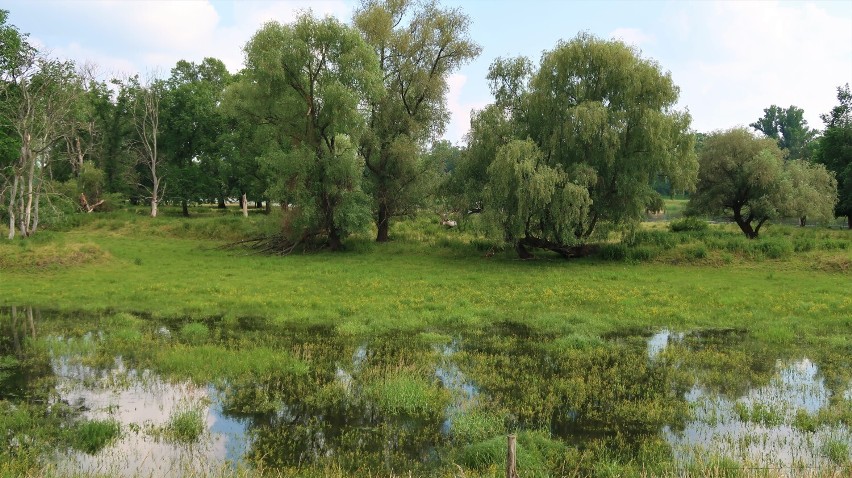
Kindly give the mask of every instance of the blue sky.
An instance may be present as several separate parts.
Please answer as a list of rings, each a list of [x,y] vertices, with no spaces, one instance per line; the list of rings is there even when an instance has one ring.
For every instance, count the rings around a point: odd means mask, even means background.
[[[454,114],[445,137],[459,143],[467,130],[470,109],[481,108],[492,100],[485,79],[489,63],[497,57],[524,55],[537,62],[544,50],[552,49],[560,39],[568,40],[583,30],[605,38],[618,38],[639,48],[643,56],[656,60],[681,88],[680,108],[688,108],[693,116],[693,128],[701,132],[753,123],[770,104],[801,106],[811,126],[821,128],[819,117],[836,103],[836,87],[852,81],[852,0],[810,2],[774,1],[671,1],[443,0],[442,5],[461,8],[472,20],[470,36],[484,48],[480,58],[456,72],[449,80],[448,105]],[[199,61],[206,56],[220,57],[233,72],[242,67],[242,46],[266,20],[289,22],[300,9],[311,8],[316,14],[332,14],[347,22],[357,2],[348,0],[286,1],[150,1],[136,0],[90,1],[6,0],[1,8],[10,10],[10,22],[55,56],[96,63],[105,79],[111,75],[158,70],[165,75],[178,59]]]

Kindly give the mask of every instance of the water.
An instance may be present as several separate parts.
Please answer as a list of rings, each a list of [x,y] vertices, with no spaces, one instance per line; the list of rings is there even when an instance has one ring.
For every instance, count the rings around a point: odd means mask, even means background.
[[[83,413],[82,417],[89,419],[112,419],[121,423],[122,435],[117,441],[95,455],[74,451],[58,460],[60,473],[81,473],[85,475],[106,474],[113,476],[171,476],[183,474],[188,470],[210,473],[233,466],[238,463],[249,445],[245,423],[224,415],[217,390],[210,386],[197,386],[187,382],[169,383],[148,370],[139,371],[127,368],[120,357],[116,358],[114,366],[106,370],[98,370],[81,364],[78,357],[61,356],[52,361],[58,399]],[[178,411],[196,407],[201,409],[206,429],[197,443],[177,446],[149,431],[166,426],[172,415]]]
[[[22,381],[47,383],[51,388],[51,403],[64,402],[82,419],[114,419],[122,424],[122,437],[94,455],[61,449],[53,459],[61,474],[135,476],[228,475],[236,466],[303,467],[335,466],[351,474],[425,474],[456,459],[466,449],[486,450],[483,444],[500,442],[508,432],[543,429],[553,442],[569,449],[620,433],[635,450],[642,439],[661,437],[670,445],[679,468],[720,456],[756,467],[779,467],[793,477],[796,470],[835,467],[825,448],[834,441],[852,446],[852,433],[837,420],[807,431],[797,422],[804,413],[813,418],[852,396],[842,357],[822,367],[818,359],[805,354],[783,358],[756,349],[743,330],[680,332],[663,330],[649,336],[638,334],[615,336],[607,342],[568,341],[510,325],[455,333],[432,343],[392,335],[353,340],[330,331],[288,331],[279,337],[266,331],[210,329],[210,337],[229,337],[288,352],[308,365],[307,374],[267,371],[263,375],[232,379],[215,385],[166,380],[133,360],[132,352],[98,368],[90,365],[96,357],[108,356],[116,330],[80,327],[72,334],[47,340],[48,348],[31,349],[38,327],[18,321],[19,341],[0,338],[0,354],[11,352],[29,367],[0,379],[0,390],[13,390]],[[198,443],[172,443],[160,432],[176,412],[191,408],[201,410],[205,427]],[[174,324],[149,323],[135,347],[186,347]],[[482,467],[499,466],[503,451],[482,458]],[[41,362],[32,358],[45,349],[54,350]],[[612,454],[635,459],[630,448]],[[2,392],[13,399],[23,395]]]

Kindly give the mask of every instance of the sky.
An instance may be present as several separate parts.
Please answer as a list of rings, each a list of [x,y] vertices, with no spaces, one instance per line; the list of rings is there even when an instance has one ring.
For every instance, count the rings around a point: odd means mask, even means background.
[[[470,37],[483,47],[480,57],[451,74],[447,99],[452,116],[444,138],[460,144],[469,128],[470,110],[482,108],[493,100],[485,78],[491,61],[499,57],[527,56],[537,65],[543,52],[554,48],[560,40],[568,40],[585,31],[606,39],[619,39],[636,47],[644,58],[654,59],[664,71],[669,71],[681,91],[678,109],[688,109],[693,117],[693,130],[703,132],[748,125],[758,119],[769,105],[802,107],[810,127],[823,128],[819,115],[828,112],[836,103],[836,87],[852,82],[852,0],[806,1],[646,1],[494,0],[442,0],[444,7],[459,8],[471,18]],[[181,0],[161,1],[139,0],[4,0],[2,8],[10,11],[8,22],[29,35],[32,42],[56,57],[97,64],[103,78],[155,71],[165,76],[179,59],[199,62],[205,57],[220,58],[233,73],[243,67],[243,46],[266,21],[290,22],[305,8],[317,15],[332,15],[349,23],[358,0],[283,0],[271,1]]]

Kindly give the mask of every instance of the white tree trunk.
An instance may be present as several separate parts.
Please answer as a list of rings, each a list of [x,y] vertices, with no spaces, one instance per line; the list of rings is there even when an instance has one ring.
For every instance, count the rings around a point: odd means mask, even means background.
[[[248,217],[247,197],[245,193],[243,193],[242,196],[242,212],[244,217]]]
[[[10,198],[8,211],[9,215],[9,230],[8,239],[10,240],[14,239],[15,233],[15,213],[14,209],[17,192],[19,177],[16,173],[14,176]]]

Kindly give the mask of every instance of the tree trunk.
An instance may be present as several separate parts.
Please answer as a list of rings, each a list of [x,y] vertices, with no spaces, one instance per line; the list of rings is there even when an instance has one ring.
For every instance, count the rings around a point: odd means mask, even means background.
[[[15,173],[14,176],[10,198],[9,206],[8,210],[9,216],[9,230],[8,239],[10,240],[14,239],[15,233],[15,218],[14,207],[17,194],[17,189],[19,176]]]
[[[852,214],[848,214],[850,215],[847,215],[847,225],[848,229],[852,230]]]
[[[799,223],[800,227],[806,227],[807,220],[807,216],[803,216],[799,218]]]
[[[241,202],[242,212],[244,217],[248,217],[248,210],[246,194],[244,192],[241,196]]]
[[[340,236],[336,229],[331,228],[328,239],[328,246],[330,250],[334,251],[338,251],[342,248],[342,244]]]
[[[156,175],[156,171],[155,167],[151,169],[152,173],[152,180],[153,182],[152,187],[151,210],[151,217],[157,217],[158,211],[158,205],[159,199],[158,195],[159,191],[159,180]]]
[[[516,251],[520,259],[527,260],[534,259],[534,255],[527,250],[522,240],[516,243]]]
[[[268,198],[265,203],[265,212],[266,214],[270,214],[271,212],[271,202]]]
[[[752,227],[750,220],[743,218],[741,213],[741,209],[734,209],[734,219],[737,224],[745,235],[750,239],[754,239],[758,237],[757,233]]]
[[[225,199],[224,195],[218,198],[218,203],[217,208],[220,209],[226,209],[227,207],[226,202],[225,204]]]
[[[389,212],[386,204],[382,201],[379,205],[377,219],[376,223],[377,227],[377,233],[376,242],[387,242],[389,239]]]
[[[182,215],[185,217],[189,217],[188,202],[186,199],[182,199],[181,203],[182,209]]]
[[[262,201],[256,201],[255,209],[262,209],[263,207]]]

